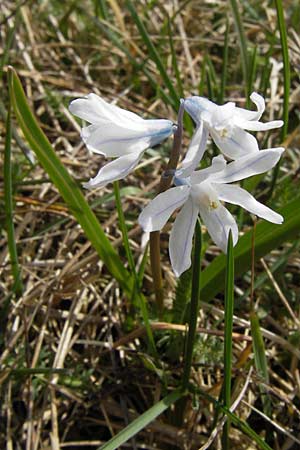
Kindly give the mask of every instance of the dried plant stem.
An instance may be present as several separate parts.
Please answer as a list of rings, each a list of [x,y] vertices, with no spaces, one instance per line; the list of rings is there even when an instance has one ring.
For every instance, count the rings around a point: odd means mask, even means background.
[[[150,260],[153,280],[153,284],[158,311],[161,312],[163,308],[163,291],[162,276],[160,260],[160,231],[155,231],[150,233]]]
[[[164,192],[170,187],[179,159],[181,151],[182,143],[183,124],[184,104],[183,100],[181,100],[178,116],[178,120],[177,127],[174,133],[174,139],[169,161],[165,170],[162,175],[158,190],[158,194]],[[155,231],[150,233],[150,260],[152,272],[154,289],[158,311],[161,314],[163,307],[163,288],[160,258],[160,231]]]

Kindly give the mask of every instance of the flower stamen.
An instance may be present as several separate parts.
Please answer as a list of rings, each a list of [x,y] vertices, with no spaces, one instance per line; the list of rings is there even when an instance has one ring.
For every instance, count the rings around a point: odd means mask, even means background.
[[[219,202],[215,201],[210,201],[210,205],[209,206],[211,210],[217,209],[219,205]]]

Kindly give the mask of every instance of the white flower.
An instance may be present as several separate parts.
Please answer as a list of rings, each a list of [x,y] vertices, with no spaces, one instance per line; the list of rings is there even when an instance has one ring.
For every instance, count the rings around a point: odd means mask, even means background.
[[[84,184],[86,188],[102,187],[109,183],[123,178],[135,168],[139,162],[145,150],[158,144],[172,134],[174,126],[173,122],[164,119],[146,120],[133,113],[108,103],[95,94],[91,93],[85,97],[73,100],[69,106],[70,112],[91,124],[82,129],[81,136],[89,150],[107,157],[118,157],[100,169],[95,178]]]
[[[225,156],[234,160],[239,158],[259,151],[258,144],[256,138],[244,130],[255,131],[263,131],[281,127],[284,123],[280,120],[263,123],[259,121],[265,109],[265,103],[263,97],[253,91],[250,97],[257,107],[257,111],[251,111],[237,107],[232,101],[220,106],[207,99],[195,96],[185,99],[184,107],[195,122],[197,127],[190,146],[182,165],[182,176],[188,176],[198,165],[204,153],[208,136],[209,135]]]
[[[226,253],[229,230],[231,229],[234,246],[238,240],[238,229],[234,218],[221,202],[226,202],[241,206],[250,212],[273,223],[279,224],[283,222],[283,217],[258,201],[247,191],[236,185],[226,184],[244,179],[250,176],[262,173],[272,168],[278,161],[284,149],[280,148],[259,151],[227,164],[222,154],[214,158],[210,167],[192,173],[190,177],[183,179],[175,179],[176,186],[160,194],[149,203],[139,216],[139,223],[146,232],[161,230],[174,210],[184,205],[176,218],[171,232],[169,244],[169,251],[172,267],[177,277],[191,266],[191,257],[192,241],[195,224],[199,214],[214,242]]]

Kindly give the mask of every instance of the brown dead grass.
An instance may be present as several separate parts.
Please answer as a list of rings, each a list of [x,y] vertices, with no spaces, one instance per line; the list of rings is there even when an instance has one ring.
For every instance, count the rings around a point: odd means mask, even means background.
[[[0,240],[1,288],[1,368],[0,377],[2,405],[0,431],[1,448],[34,450],[83,449],[97,448],[160,399],[165,390],[146,348],[144,331],[130,304],[106,270],[39,164],[30,166],[24,155],[30,152],[15,124],[13,147],[15,216],[14,221],[24,289],[22,297],[10,296],[13,283],[5,232]],[[92,2],[70,3],[26,1],[21,8],[9,60],[18,72],[29,100],[43,129],[70,172],[79,182],[92,176],[99,167],[99,157],[88,154],[79,138],[80,126],[66,107],[71,99],[93,91],[125,108],[151,116],[176,118],[171,108],[155,97],[155,91],[143,74],[137,74],[122,51],[109,42],[97,26]],[[300,387],[299,366],[299,257],[296,246],[291,252],[288,244],[257,265],[257,274],[261,274],[282,256],[284,264],[267,286],[257,291],[255,300],[262,305],[261,318],[270,372],[270,384],[264,387],[272,403],[271,429],[274,434],[274,448],[286,450],[299,448]],[[163,55],[169,55],[168,37],[160,34],[167,14],[182,6],[173,22],[175,47],[181,76],[186,94],[197,93],[204,56],[209,55],[217,71],[221,69],[225,19],[228,9],[226,2],[175,2],[158,3],[151,9],[148,2],[136,2],[141,12],[148,9],[148,15],[143,16],[154,42],[160,44]],[[192,398],[186,406],[184,424],[177,426],[171,412],[153,422],[123,448],[172,449],[197,449],[207,443],[214,424],[213,405],[203,400],[192,406]],[[254,370],[250,375],[246,392],[241,391],[253,360],[248,313],[249,305],[247,297],[234,320],[234,397],[242,393],[237,411],[263,438],[268,429],[267,420],[263,415],[258,386],[261,380]],[[222,379],[222,360],[220,356],[222,337],[223,304],[220,296],[210,305],[203,303],[199,322],[202,339],[199,345],[199,357],[192,374],[195,383],[212,395],[218,396]],[[153,152],[139,170],[122,184],[142,189],[143,197],[138,190],[123,198],[135,259],[139,263],[142,255],[140,230],[136,223],[137,215],[158,184],[162,162],[157,152]],[[122,1],[107,1],[111,20],[103,26],[121,30],[122,40],[137,59],[146,60],[147,53]],[[89,202],[98,201],[94,209],[104,229],[126,264],[113,198],[106,198],[112,191],[109,187],[93,192],[85,192]],[[293,77],[291,109],[293,133],[289,135],[287,164],[283,169],[286,176],[295,172],[299,155],[299,78]],[[181,372],[181,360],[171,362],[165,354],[165,339],[174,328],[184,333],[182,325],[168,323],[167,316],[165,322],[153,324],[169,386],[175,386]],[[264,54],[268,47],[264,30],[277,28],[275,11],[264,2],[266,14],[260,22],[245,18],[244,24],[248,38]],[[236,35],[232,25],[230,35],[231,62],[228,95],[241,103],[245,101],[237,73],[240,62]],[[11,27],[16,24],[16,3],[5,0],[0,5],[0,33],[3,50]],[[268,113],[272,116],[281,114],[282,75],[279,71],[274,78],[273,91],[269,90]],[[170,270],[167,254],[167,235],[163,234],[166,307],[170,309],[176,280]],[[244,435],[232,427],[232,449],[251,449],[257,447]],[[299,38],[294,30],[290,35],[292,69],[299,70]],[[151,273],[147,266],[143,289],[152,303]],[[236,286],[237,295],[243,295],[249,286],[247,274]],[[153,62],[149,62],[149,69],[157,83],[162,84]],[[204,265],[216,254],[217,250],[210,245]],[[4,107],[7,99],[5,80],[2,87]],[[221,448],[219,432],[212,447]],[[172,74],[171,56],[167,59],[168,69]],[[272,56],[280,58],[280,49],[276,48]],[[2,121],[0,128],[2,138],[6,130]],[[279,141],[276,132],[270,139]]]

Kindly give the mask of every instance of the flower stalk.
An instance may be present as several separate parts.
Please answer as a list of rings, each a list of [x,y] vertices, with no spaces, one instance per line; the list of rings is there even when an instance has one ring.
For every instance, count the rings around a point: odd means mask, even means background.
[[[174,135],[173,145],[167,166],[161,177],[161,178],[158,190],[158,194],[167,190],[171,185],[175,170],[176,170],[180,155],[182,146],[183,123],[184,105],[184,101],[181,100],[178,116],[177,126]],[[160,317],[163,309],[163,287],[161,267],[160,256],[160,231],[154,231],[150,233],[150,259],[156,303]]]

